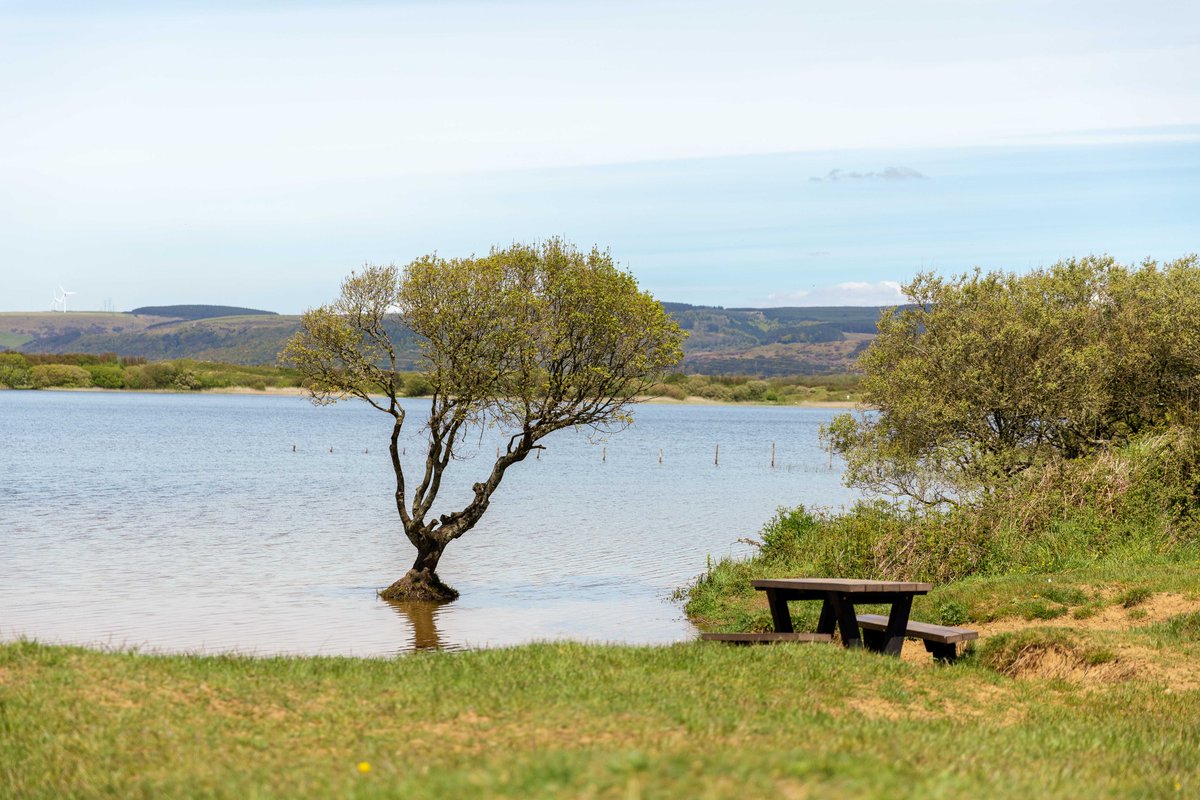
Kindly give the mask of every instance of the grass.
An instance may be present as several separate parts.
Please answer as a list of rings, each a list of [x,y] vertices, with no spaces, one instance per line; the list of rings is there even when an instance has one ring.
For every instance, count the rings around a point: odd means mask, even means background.
[[[1031,621],[1067,618],[1085,620],[1110,607],[1134,608],[1156,593],[1171,593],[1200,599],[1200,565],[1189,554],[1177,559],[1167,558],[1135,564],[1118,561],[1097,562],[1086,567],[1054,573],[980,576],[936,586],[928,595],[915,598],[911,618],[937,624],[960,625],[1010,619]],[[685,591],[678,592],[678,599],[686,599],[689,617],[707,629],[727,631],[771,630],[771,620],[765,597],[750,586],[750,577],[774,577],[764,571],[761,562],[751,561],[721,561]],[[798,620],[815,625],[817,610],[813,604],[795,604],[792,612]],[[1142,598],[1129,605],[1130,598]]]
[[[913,643],[902,660],[815,644],[738,648],[697,641],[656,648],[559,643],[460,653],[424,653],[393,659],[197,656],[107,652],[23,642],[0,644],[0,797],[645,797],[1179,797],[1200,795],[1200,728],[1194,724],[1200,693],[1200,579],[1195,564],[1111,562],[1057,574],[979,577],[948,584],[916,600],[914,618],[999,627],[953,665],[938,665]],[[1025,612],[1032,601],[1105,615],[1085,628],[1064,613],[1047,623]],[[727,628],[754,618],[762,594],[730,592],[742,605]],[[797,618],[816,612],[816,604],[795,604]]]
[[[32,340],[32,336],[26,334],[0,330],[0,348],[17,348]]]
[[[1194,725],[1198,691],[1163,692],[1163,686],[1144,682],[1086,685],[1006,677],[1004,666],[1043,639],[1011,639],[952,667],[917,665],[871,654],[813,645],[737,648],[698,642],[658,648],[550,644],[478,652],[421,654],[397,659],[203,657],[108,653],[22,642],[0,645],[0,795],[22,797],[659,797],[1194,796],[1200,789],[1200,730]],[[1085,659],[1103,663],[1103,652],[1084,648]]]

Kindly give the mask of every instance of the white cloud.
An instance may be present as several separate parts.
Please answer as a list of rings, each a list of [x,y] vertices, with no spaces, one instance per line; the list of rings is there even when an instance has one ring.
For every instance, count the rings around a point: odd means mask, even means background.
[[[801,290],[772,293],[761,304],[767,307],[800,306],[883,306],[903,304],[907,301],[899,282],[886,280],[872,283],[855,281]]]
[[[928,177],[913,168],[891,166],[878,171],[861,172],[844,170],[840,168],[831,169],[825,176],[813,176],[808,179],[812,182],[821,182],[826,181],[835,182],[843,180],[879,180],[892,181],[915,180],[924,180]]]

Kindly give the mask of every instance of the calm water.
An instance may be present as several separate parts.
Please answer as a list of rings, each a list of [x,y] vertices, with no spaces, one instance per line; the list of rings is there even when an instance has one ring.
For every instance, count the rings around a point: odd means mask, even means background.
[[[414,553],[400,529],[392,498],[393,477],[386,450],[389,418],[357,402],[319,409],[297,397],[0,391],[0,637],[186,651],[384,655],[418,648],[495,646],[558,638],[641,643],[668,642],[696,635],[669,593],[704,569],[706,558],[746,552],[738,537],[753,536],[780,504],[843,505],[854,499],[817,444],[817,428],[835,412],[816,409],[650,405],[638,407],[634,426],[599,443],[567,430],[547,439],[548,451],[510,470],[480,526],[449,547],[438,572],[463,595],[457,603],[438,607],[393,608],[374,594],[406,571]],[[458,480],[443,490],[443,510],[468,497],[468,487],[488,470],[497,442],[486,435],[477,441],[478,457],[451,465]],[[422,400],[410,403],[406,465],[417,468]],[[776,443],[777,468],[769,467],[771,441]]]

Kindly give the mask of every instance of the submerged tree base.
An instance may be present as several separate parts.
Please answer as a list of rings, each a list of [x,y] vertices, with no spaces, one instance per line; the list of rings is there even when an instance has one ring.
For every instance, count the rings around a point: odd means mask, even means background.
[[[404,601],[449,602],[457,599],[460,595],[456,590],[443,583],[435,572],[411,569],[406,575],[378,593],[380,598],[387,601]]]

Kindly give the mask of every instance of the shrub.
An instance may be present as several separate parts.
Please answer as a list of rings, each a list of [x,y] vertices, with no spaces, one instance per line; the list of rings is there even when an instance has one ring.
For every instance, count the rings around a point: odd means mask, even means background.
[[[84,366],[91,378],[92,385],[102,388],[113,389],[119,389],[124,387],[124,371],[120,366],[114,363],[104,363]]]
[[[688,397],[685,389],[681,386],[676,384],[658,383],[653,386],[651,392],[652,396],[659,397],[665,397],[677,400],[684,400]]]
[[[938,607],[938,615],[939,623],[943,625],[954,626],[959,626],[967,622],[969,618],[968,609],[963,603],[957,601],[950,600],[941,603]]]
[[[15,388],[24,388],[32,385],[32,374],[27,359],[19,353],[0,353],[0,387]]]
[[[58,364],[43,364],[32,367],[32,385],[37,388],[61,387],[68,388],[82,388],[91,386],[91,377],[86,369],[74,365]]]
[[[945,583],[974,575],[1036,574],[1083,566],[1100,560],[1193,559],[1200,553],[1200,526],[1195,509],[1195,472],[1189,439],[1182,435],[1136,440],[1124,448],[1075,461],[1056,470],[1036,471],[976,505],[927,508],[881,501],[860,502],[841,514],[799,507],[781,509],[761,530],[762,547],[752,562],[723,561],[711,570],[709,591],[720,583],[770,575],[805,574]],[[1045,585],[1016,610],[1028,619],[1051,619],[1088,603],[1088,597],[1077,588]]]
[[[156,388],[152,377],[147,373],[144,365],[126,366],[123,371],[124,384],[127,389],[143,390]]]
[[[142,369],[151,385],[146,388],[173,388],[178,372],[176,366],[170,362],[155,362],[144,365]]]
[[[709,399],[727,402],[734,400],[734,394],[732,389],[728,386],[718,383],[709,383],[705,382],[697,385],[693,388],[692,394]]]
[[[986,497],[1019,475],[1042,472],[1046,466],[1084,459],[1176,423],[1200,429],[1195,398],[1200,390],[1200,258],[1191,256],[1160,266],[1151,261],[1126,267],[1105,256],[1073,259],[1024,274],[975,272],[950,279],[923,273],[905,287],[910,305],[880,317],[877,336],[860,360],[865,400],[879,411],[869,415],[837,417],[823,432],[834,449],[846,457],[848,482],[866,489],[927,502],[950,503]]]
[[[404,390],[405,395],[411,397],[418,397],[432,395],[434,388],[432,384],[424,375],[418,374],[409,376],[405,381]]]
[[[195,374],[189,370],[184,370],[177,373],[172,382],[172,387],[179,390],[186,391],[196,391],[203,388],[202,384]]]

